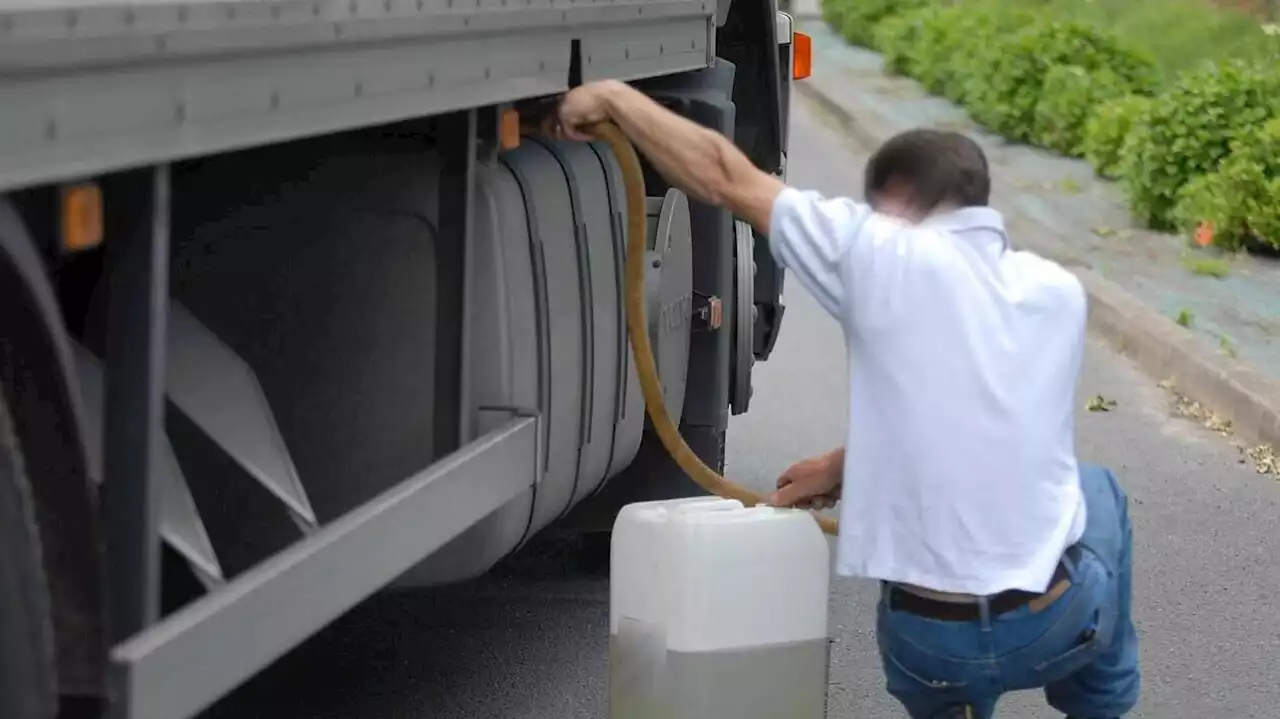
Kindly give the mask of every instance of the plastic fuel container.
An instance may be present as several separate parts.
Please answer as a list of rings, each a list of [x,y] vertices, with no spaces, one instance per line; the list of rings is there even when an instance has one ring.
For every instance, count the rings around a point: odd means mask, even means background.
[[[761,506],[746,508],[739,501],[708,497],[631,504],[622,509],[615,522],[611,549],[609,697],[610,719],[819,719],[825,716],[829,653],[828,626],[829,545],[817,524],[806,512]]]

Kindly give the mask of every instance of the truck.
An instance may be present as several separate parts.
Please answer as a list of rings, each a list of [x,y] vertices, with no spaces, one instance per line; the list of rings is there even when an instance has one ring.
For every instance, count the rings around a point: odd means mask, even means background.
[[[624,178],[607,144],[553,140],[522,131],[554,98],[580,83],[609,77],[630,83],[674,111],[727,135],[764,171],[785,175],[791,82],[807,73],[807,47],[774,0],[0,0],[0,717],[7,719],[177,719],[194,716],[359,602],[388,586],[428,587],[474,579],[549,528],[574,532],[600,547],[619,508],[632,501],[697,494],[648,430],[627,337],[623,299]],[[753,365],[768,358],[781,327],[783,274],[764,241],[728,211],[694,202],[647,168],[646,317],[667,405],[691,447],[711,467],[723,467],[727,418],[749,409]]]

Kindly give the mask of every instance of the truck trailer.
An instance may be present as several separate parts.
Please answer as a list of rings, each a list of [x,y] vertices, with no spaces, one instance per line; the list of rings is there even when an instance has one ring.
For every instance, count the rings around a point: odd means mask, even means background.
[[[476,578],[550,527],[605,541],[616,511],[627,502],[697,494],[648,430],[627,335],[623,302],[624,185],[617,159],[604,143],[558,141],[521,131],[557,96],[579,83],[608,77],[627,81],[678,113],[726,134],[764,171],[785,175],[791,81],[807,73],[807,47],[775,0],[0,0],[0,717],[7,719],[178,719],[194,716],[365,598],[388,586],[428,587]],[[647,169],[646,319],[668,408],[689,444],[708,466],[723,468],[727,418],[749,409],[753,364],[768,358],[781,327],[783,275],[762,238],[726,211],[694,202]]]

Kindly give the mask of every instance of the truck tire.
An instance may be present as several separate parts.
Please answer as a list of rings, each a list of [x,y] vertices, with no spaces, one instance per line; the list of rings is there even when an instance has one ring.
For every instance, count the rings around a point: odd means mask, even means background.
[[[49,610],[50,602],[41,561],[41,551],[31,492],[23,467],[22,454],[15,435],[13,422],[4,399],[0,395],[0,717],[7,719],[54,719],[57,706],[53,633]]]

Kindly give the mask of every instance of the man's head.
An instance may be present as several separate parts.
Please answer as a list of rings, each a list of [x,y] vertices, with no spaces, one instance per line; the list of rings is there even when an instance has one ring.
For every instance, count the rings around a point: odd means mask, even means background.
[[[878,212],[917,222],[938,211],[988,205],[991,185],[987,160],[979,145],[962,133],[929,129],[915,129],[898,134],[884,143],[867,162],[864,181],[867,202]]]

